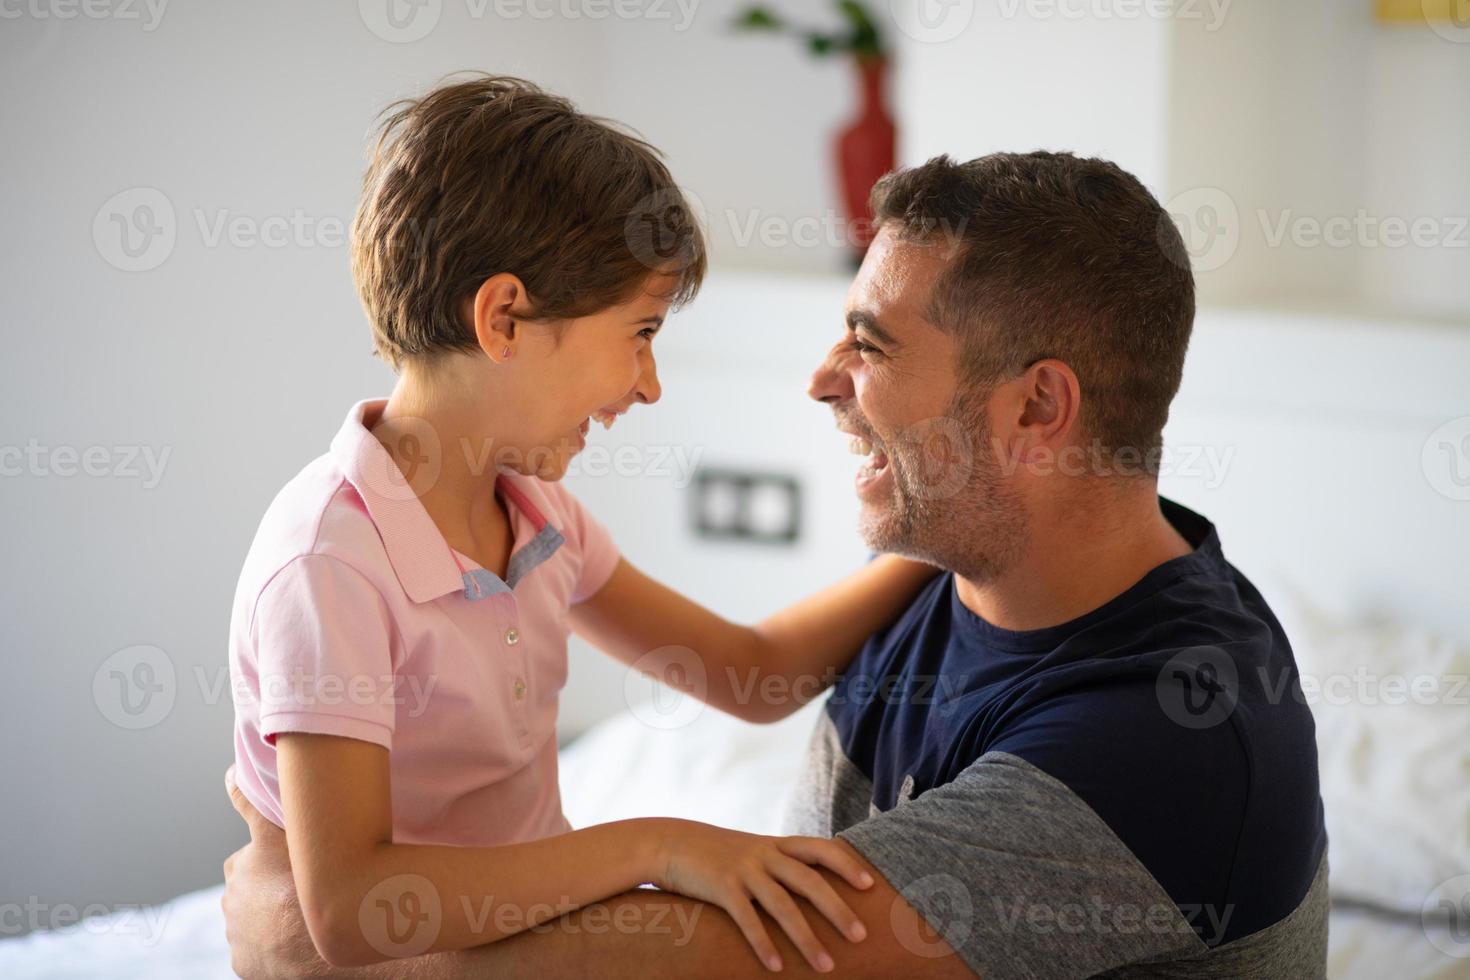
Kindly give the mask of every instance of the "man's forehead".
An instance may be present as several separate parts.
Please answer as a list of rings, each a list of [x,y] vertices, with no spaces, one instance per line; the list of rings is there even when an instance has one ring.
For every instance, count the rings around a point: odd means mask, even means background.
[[[928,318],[935,283],[945,264],[939,250],[921,243],[909,242],[896,237],[890,229],[884,228],[873,241],[850,287],[847,298],[847,314],[857,313],[879,320],[892,329],[923,324],[930,326]]]

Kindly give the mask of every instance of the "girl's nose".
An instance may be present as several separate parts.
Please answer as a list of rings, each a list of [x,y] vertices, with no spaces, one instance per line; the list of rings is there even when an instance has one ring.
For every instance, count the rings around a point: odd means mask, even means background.
[[[648,353],[639,378],[634,390],[635,400],[641,403],[650,405],[658,401],[661,395],[661,386],[657,377],[656,363],[652,354]]]

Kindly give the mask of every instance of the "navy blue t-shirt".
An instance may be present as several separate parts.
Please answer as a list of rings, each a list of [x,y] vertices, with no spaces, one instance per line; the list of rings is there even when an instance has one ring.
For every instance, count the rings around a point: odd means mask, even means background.
[[[1001,629],[981,619],[960,602],[950,572],[935,578],[891,627],[873,636],[836,684],[826,709],[845,759],[870,781],[875,814],[954,781],[986,753],[1007,752],[1062,783],[1104,821],[1182,910],[1209,904],[1231,910],[1221,935],[1200,936],[1211,946],[1251,934],[1285,917],[1302,902],[1320,865],[1326,842],[1318,787],[1315,733],[1287,638],[1261,595],[1225,558],[1211,522],[1183,507],[1161,498],[1163,513],[1195,550],[1161,565],[1104,606],[1061,626],[1022,632]]]

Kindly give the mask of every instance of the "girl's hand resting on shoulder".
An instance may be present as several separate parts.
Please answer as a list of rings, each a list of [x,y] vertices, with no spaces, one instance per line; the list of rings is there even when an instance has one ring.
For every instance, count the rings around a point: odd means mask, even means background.
[[[690,821],[676,820],[660,844],[656,876],[651,880],[657,887],[719,906],[729,914],[762,961],[772,971],[781,969],[781,959],[755,908],[756,902],[777,922],[814,969],[824,973],[834,968],[832,959],[810,927],[792,896],[802,895],[845,936],[855,943],[866,937],[866,930],[852,909],[813,866],[822,866],[839,875],[857,890],[872,887],[874,878],[837,841],[823,838],[765,836],[745,833]]]

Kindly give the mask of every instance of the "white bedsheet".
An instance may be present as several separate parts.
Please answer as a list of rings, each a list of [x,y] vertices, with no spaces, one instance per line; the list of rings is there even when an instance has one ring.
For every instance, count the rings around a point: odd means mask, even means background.
[[[62,930],[33,933],[20,938],[0,941],[0,976],[10,980],[79,980],[83,978],[114,978],[118,980],[153,980],[157,978],[197,978],[201,980],[227,980],[236,976],[230,968],[220,905],[221,885],[177,897],[152,911],[154,924],[139,924],[133,916],[99,916]]]
[[[815,706],[774,726],[747,726],[707,709],[686,727],[663,731],[626,714],[603,723],[563,753],[561,779],[567,815],[574,826],[638,816],[659,815],[679,816],[757,832],[777,832],[783,800],[794,780],[812,723]],[[84,925],[0,942],[0,978],[111,978],[145,980],[174,977],[207,980],[231,977],[217,886],[180,897],[152,911],[149,918],[112,916],[88,920]],[[1328,974],[1334,980],[1470,980],[1470,959],[1453,959],[1434,947],[1421,924],[1411,919],[1390,919],[1357,909],[1333,909]]]

